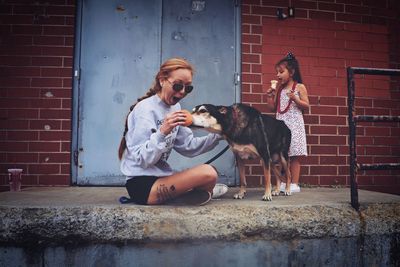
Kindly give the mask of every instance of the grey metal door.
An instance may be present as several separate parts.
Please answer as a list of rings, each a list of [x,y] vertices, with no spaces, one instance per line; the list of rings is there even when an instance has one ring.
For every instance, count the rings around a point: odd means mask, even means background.
[[[170,57],[178,56],[187,58],[196,68],[194,80],[195,90],[182,103],[183,108],[190,109],[200,103],[210,103],[228,105],[238,101],[239,86],[234,77],[239,68],[238,51],[238,7],[233,0],[205,1],[171,0],[167,1],[153,0],[98,1],[94,0],[84,0],[78,3],[79,10],[75,67],[73,118],[73,183],[84,185],[123,185],[126,178],[120,173],[117,150],[123,129],[125,118],[131,104],[148,90],[161,62]],[[237,178],[232,152],[227,152],[214,163],[221,174],[220,182],[234,185]],[[224,142],[211,152],[189,160],[173,152],[170,159],[172,165],[178,170],[186,168],[205,161],[210,158],[227,144]],[[206,134],[199,131],[198,135]]]

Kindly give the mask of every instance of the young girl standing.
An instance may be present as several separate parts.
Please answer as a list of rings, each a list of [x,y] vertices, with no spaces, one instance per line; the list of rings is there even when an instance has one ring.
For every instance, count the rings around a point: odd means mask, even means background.
[[[298,62],[294,55],[289,52],[286,57],[280,60],[275,66],[277,73],[277,78],[278,82],[275,89],[271,82],[271,87],[266,91],[267,95],[267,106],[271,111],[276,112],[276,118],[284,121],[291,131],[292,137],[289,151],[291,178],[292,176],[291,187],[290,185],[291,192],[300,192],[299,182],[300,174],[300,162],[302,157],[307,156],[307,148],[305,128],[303,116],[303,112],[309,108],[309,101],[306,87],[303,85]],[[285,184],[281,182],[280,190],[284,192]]]

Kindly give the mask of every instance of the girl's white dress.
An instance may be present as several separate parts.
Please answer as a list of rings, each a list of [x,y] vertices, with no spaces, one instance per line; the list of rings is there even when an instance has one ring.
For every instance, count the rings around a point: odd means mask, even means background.
[[[289,152],[289,157],[296,156],[308,156],[307,147],[305,127],[302,111],[293,100],[290,106],[288,111],[286,113],[282,114],[277,111],[276,114],[276,119],[284,121],[285,123],[291,131],[292,136],[291,141]],[[281,111],[285,110],[288,104],[290,99],[287,94],[287,89],[281,90],[280,101],[280,109]],[[296,85],[295,91],[295,95],[299,97],[299,92]]]

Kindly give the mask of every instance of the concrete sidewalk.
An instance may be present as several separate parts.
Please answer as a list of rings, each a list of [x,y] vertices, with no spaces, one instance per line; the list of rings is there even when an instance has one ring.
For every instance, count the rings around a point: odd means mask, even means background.
[[[263,189],[248,189],[247,199],[233,200],[233,194],[239,189],[230,187],[229,192],[220,199],[212,200],[209,204],[200,207],[186,206],[143,206],[132,204],[120,204],[118,200],[120,196],[127,195],[124,187],[49,187],[47,188],[27,188],[20,192],[0,192],[0,240],[4,244],[66,243],[71,242],[122,242],[143,243],[181,241],[212,240],[275,239],[350,237],[365,235],[388,235],[400,232],[400,196],[374,192],[359,190],[360,212],[356,212],[350,205],[350,189],[346,188],[333,189],[329,188],[304,188],[301,192],[288,197],[274,197],[272,202],[261,201]]]

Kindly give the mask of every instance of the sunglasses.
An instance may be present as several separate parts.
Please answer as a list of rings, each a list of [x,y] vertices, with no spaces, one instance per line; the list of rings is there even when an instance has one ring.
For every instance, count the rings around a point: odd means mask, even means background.
[[[182,90],[183,88],[185,92],[186,94],[187,92],[187,94],[191,92],[194,88],[192,85],[185,85],[182,83],[173,83],[171,82],[167,79],[170,84],[172,85],[172,89],[176,92],[178,92]]]

